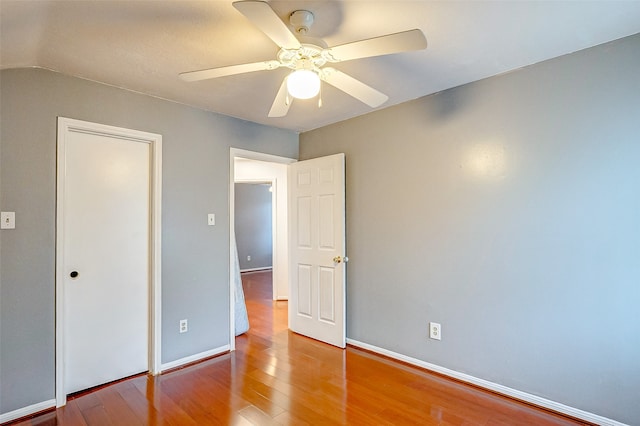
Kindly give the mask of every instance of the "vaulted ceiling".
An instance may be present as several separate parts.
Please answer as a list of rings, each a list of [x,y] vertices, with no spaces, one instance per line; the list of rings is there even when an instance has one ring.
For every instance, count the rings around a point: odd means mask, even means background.
[[[0,5],[0,68],[41,67],[259,123],[299,131],[316,128],[370,112],[372,108],[327,84],[322,87],[322,107],[318,107],[317,100],[294,101],[286,117],[269,119],[268,113],[282,81],[290,70],[283,68],[188,83],[177,77],[181,72],[275,59],[278,47],[233,6],[231,1],[133,1],[1,0]],[[428,49],[338,63],[333,66],[388,95],[389,100],[377,108],[383,108],[640,32],[640,1],[384,1],[348,0],[339,1],[294,0],[268,2],[285,24],[291,12],[302,9],[312,11],[316,20],[307,35],[322,39],[331,46],[416,28],[423,30],[428,42]]]

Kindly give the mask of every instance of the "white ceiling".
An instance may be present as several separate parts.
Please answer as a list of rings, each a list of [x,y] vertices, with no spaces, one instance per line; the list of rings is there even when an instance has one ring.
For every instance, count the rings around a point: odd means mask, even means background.
[[[372,109],[331,86],[323,85],[323,107],[318,109],[316,101],[295,101],[285,118],[268,118],[267,114],[287,70],[264,71],[191,83],[178,79],[180,72],[274,59],[279,48],[231,5],[232,1],[153,1],[70,1],[58,0],[28,1],[0,0],[0,68],[42,67],[267,125],[299,131],[305,131],[367,113]],[[416,28],[424,32],[429,44],[428,50],[349,61],[333,66],[388,95],[389,99],[382,108],[640,32],[640,1],[380,1],[346,0],[340,1],[293,0],[268,2],[285,22],[292,11],[300,9],[312,10],[316,21],[308,35],[321,38],[330,46]]]

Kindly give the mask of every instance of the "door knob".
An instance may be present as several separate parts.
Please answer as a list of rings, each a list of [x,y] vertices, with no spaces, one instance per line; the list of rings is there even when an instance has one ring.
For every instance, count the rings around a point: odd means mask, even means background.
[[[337,256],[333,258],[333,262],[336,263],[347,263],[349,259],[345,256],[346,257]]]
[[[72,278],[76,278],[79,274],[77,271],[73,271],[70,273],[70,277]]]

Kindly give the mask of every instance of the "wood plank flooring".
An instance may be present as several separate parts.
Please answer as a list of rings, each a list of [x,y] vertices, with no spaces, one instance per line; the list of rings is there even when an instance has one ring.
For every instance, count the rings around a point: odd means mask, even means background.
[[[349,424],[355,425],[579,425],[583,423],[552,413],[351,347],[341,350],[292,333],[287,330],[287,303],[271,301],[271,272],[260,272],[242,275],[251,327],[248,333],[237,338],[237,351],[155,377],[143,375],[128,379],[71,397],[65,407],[14,423],[18,425],[274,425],[280,424],[307,425]]]

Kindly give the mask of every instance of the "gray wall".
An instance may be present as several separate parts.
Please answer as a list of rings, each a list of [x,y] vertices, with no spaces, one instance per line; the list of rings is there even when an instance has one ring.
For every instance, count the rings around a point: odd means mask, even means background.
[[[229,146],[295,158],[298,153],[298,137],[295,133],[262,126],[107,86],[38,69],[1,70],[0,79],[1,100],[0,137],[0,205],[3,210],[16,211],[17,230],[0,231],[0,412],[4,413],[54,398],[54,368],[55,166],[57,115],[151,132],[163,134],[162,301],[162,363],[167,362],[229,344],[229,243],[228,238]],[[189,333],[178,334],[178,320],[189,318]],[[216,227],[207,226],[207,215],[210,211],[216,214]]]
[[[273,258],[272,215],[272,193],[268,184],[236,183],[234,192],[235,200],[235,233],[239,259],[240,270],[272,267]],[[251,261],[247,260],[247,256],[251,256]]]
[[[640,184],[640,35],[635,36],[433,95],[300,135],[301,160],[345,151],[347,160],[347,240],[349,256],[347,322],[348,337],[627,423],[640,425]],[[428,321],[442,323],[442,342],[427,339]]]

